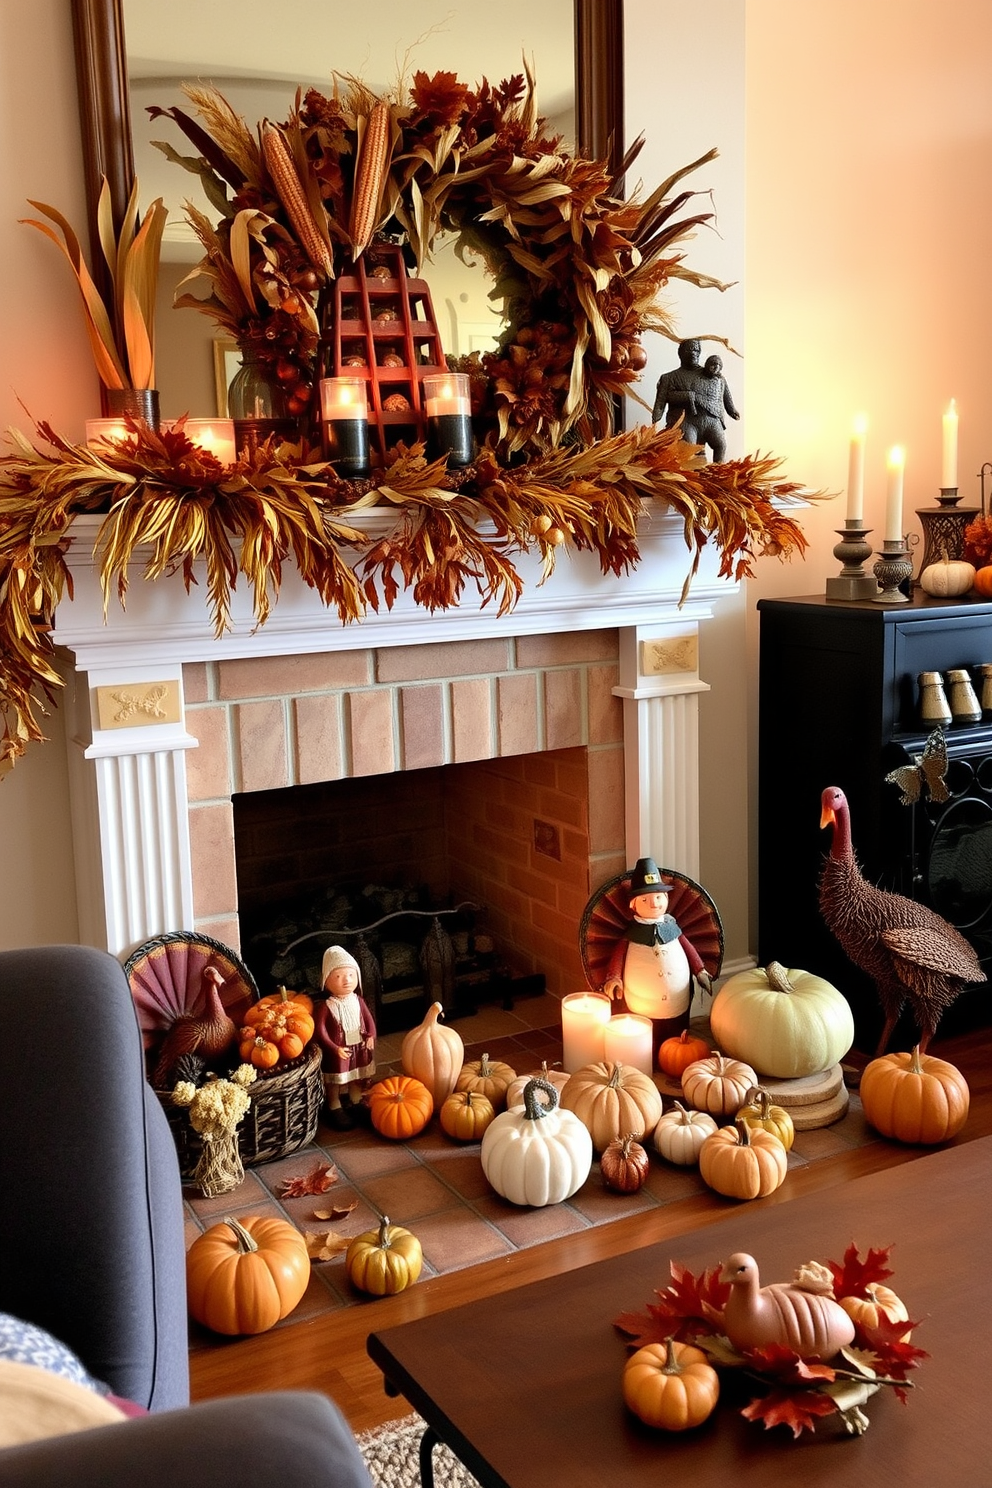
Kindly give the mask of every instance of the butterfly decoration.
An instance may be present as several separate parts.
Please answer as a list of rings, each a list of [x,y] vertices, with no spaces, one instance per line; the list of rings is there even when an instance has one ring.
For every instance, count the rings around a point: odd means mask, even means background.
[[[946,802],[951,796],[945,781],[948,765],[946,739],[941,728],[935,728],[928,737],[921,755],[910,764],[896,768],[885,776],[886,782],[897,785],[902,793],[899,801],[904,805],[915,805],[921,798],[921,794],[925,786],[928,799],[937,803]]]

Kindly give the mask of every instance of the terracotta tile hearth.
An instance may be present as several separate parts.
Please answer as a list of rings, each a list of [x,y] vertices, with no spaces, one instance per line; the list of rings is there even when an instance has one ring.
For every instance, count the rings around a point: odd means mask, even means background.
[[[479,1144],[456,1144],[443,1135],[435,1116],[425,1133],[407,1143],[390,1143],[365,1126],[340,1135],[322,1124],[313,1145],[281,1160],[250,1170],[237,1191],[214,1200],[200,1200],[187,1188],[187,1243],[204,1229],[229,1214],[282,1214],[304,1232],[324,1233],[333,1228],[347,1238],[374,1227],[381,1213],[416,1233],[424,1249],[424,1280],[706,1192],[696,1169],[677,1169],[653,1155],[648,1182],[638,1194],[624,1196],[605,1189],[596,1162],[588,1180],[570,1201],[540,1209],[519,1208],[496,1195],[485,1180],[479,1160]],[[483,1051],[524,1071],[561,1058],[560,1019],[557,1000],[547,996],[521,1000],[511,1012],[489,1006],[456,1024],[465,1042],[467,1059],[478,1058]],[[856,1091],[851,1093],[851,1105],[843,1120],[823,1129],[799,1133],[789,1159],[790,1171],[879,1138],[865,1123]],[[376,1304],[355,1290],[346,1277],[343,1255],[315,1265],[307,1294],[283,1327],[358,1303],[372,1307]],[[281,1200],[277,1196],[285,1178],[305,1173],[318,1161],[333,1163],[340,1177],[326,1196]],[[377,1047],[377,1077],[397,1070],[401,1035],[388,1035]],[[355,1210],[333,1225],[315,1219],[313,1210],[356,1202]],[[193,1348],[231,1346],[192,1324]]]

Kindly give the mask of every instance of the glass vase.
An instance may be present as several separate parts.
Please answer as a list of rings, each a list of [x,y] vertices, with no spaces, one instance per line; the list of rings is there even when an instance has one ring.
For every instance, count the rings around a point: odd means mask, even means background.
[[[239,454],[254,453],[262,442],[269,438],[292,440],[297,436],[296,420],[288,414],[285,393],[281,385],[260,360],[249,352],[242,351],[242,365],[231,381],[228,392],[229,413],[234,422],[236,447]]]

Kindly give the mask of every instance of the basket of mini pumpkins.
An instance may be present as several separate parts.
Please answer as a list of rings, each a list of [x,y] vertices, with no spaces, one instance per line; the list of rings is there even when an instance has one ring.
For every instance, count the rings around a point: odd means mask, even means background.
[[[312,1003],[309,997],[280,990],[261,998],[251,973],[233,950],[208,937],[190,932],[169,932],[138,948],[124,965],[147,1049],[149,1080],[169,1120],[184,1180],[192,1177],[200,1158],[203,1140],[190,1124],[188,1112],[173,1102],[172,1091],[180,1078],[199,1086],[212,1076],[226,1075],[241,1062],[252,1066],[257,1077],[250,1087],[250,1105],[238,1128],[238,1144],[242,1165],[251,1166],[286,1156],[314,1139],[323,1097],[320,1046],[313,1041]],[[212,1018],[229,1018],[226,1046],[206,1054],[201,1035]]]

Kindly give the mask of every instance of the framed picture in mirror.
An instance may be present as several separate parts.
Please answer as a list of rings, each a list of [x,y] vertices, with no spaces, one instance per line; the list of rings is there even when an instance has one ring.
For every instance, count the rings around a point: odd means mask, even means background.
[[[213,343],[214,368],[216,395],[216,416],[224,418],[229,417],[228,392],[232,379],[241,367],[241,356],[237,343],[233,340],[222,338],[214,338]]]

